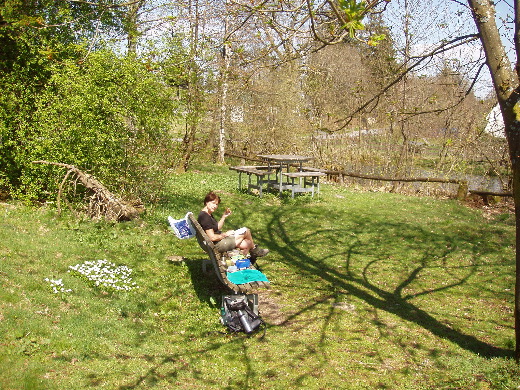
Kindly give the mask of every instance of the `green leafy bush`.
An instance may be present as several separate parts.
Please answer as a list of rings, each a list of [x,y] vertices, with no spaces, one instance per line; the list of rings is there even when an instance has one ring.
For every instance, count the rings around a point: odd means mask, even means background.
[[[121,58],[108,51],[90,53],[85,62],[66,60],[53,66],[52,75],[44,91],[38,97],[31,129],[18,138],[24,140],[24,147],[19,149],[16,156],[18,165],[23,167],[19,180],[18,195],[32,199],[54,197],[65,172],[60,168],[31,164],[35,159],[72,164],[78,168],[93,174],[113,191],[127,196],[140,197],[150,196],[162,180],[163,173],[167,167],[171,167],[175,158],[175,148],[170,133],[179,116],[180,104],[173,93],[172,88],[163,83],[160,76],[148,70],[144,64],[133,58]]]

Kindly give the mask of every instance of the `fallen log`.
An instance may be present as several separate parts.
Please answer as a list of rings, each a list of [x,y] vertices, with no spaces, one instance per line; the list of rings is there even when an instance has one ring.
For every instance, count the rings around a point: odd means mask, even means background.
[[[403,178],[405,177],[386,177],[374,175],[370,175],[341,171],[330,170],[310,167],[303,167],[304,170],[320,172],[333,176],[340,176],[338,177],[346,176],[370,180],[396,182],[414,182],[437,183],[458,184],[457,199],[464,200],[468,192],[468,181],[461,179],[451,179],[427,177]]]
[[[513,197],[513,193],[512,192],[504,191],[499,192],[495,191],[472,190],[469,190],[469,193],[481,196],[487,196],[506,197]]]
[[[87,213],[90,218],[97,219],[104,218],[108,220],[121,221],[131,220],[137,217],[144,209],[142,205],[134,205],[119,198],[113,194],[98,180],[95,177],[80,170],[73,165],[61,163],[40,160],[32,162],[39,164],[48,164],[62,167],[68,170],[63,179],[59,187],[57,199],[57,203],[58,213],[61,213],[61,200],[64,186],[71,175],[75,175],[76,179],[75,181],[79,181],[86,189],[90,191],[89,202],[87,208]]]

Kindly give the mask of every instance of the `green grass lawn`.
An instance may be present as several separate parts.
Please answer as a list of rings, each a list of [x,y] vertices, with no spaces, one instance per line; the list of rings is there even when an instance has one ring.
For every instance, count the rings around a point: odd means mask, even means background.
[[[17,204],[0,204],[0,368],[0,389],[9,389],[401,389],[517,389],[520,385],[520,371],[512,358],[514,346],[514,217],[504,212],[488,215],[455,201],[356,191],[324,184],[319,198],[279,199],[267,193],[262,199],[236,191],[237,177],[225,168],[215,168],[173,176],[162,203],[149,208],[140,220],[124,223],[95,222],[66,215],[58,216],[51,206],[36,209]],[[210,190],[219,190],[224,206],[235,210],[225,225],[230,228],[250,226],[259,244],[272,250],[268,257],[259,260],[263,272],[270,278],[272,289],[260,293],[260,311],[267,323],[266,333],[252,336],[225,334],[219,319],[219,300],[224,291],[214,279],[202,273],[201,262],[205,255],[194,239],[178,240],[168,228],[166,216],[178,217],[201,209],[203,196]],[[122,292],[93,287],[84,280],[68,272],[70,266],[102,259],[130,267],[138,289]],[[61,279],[66,292],[54,293],[47,279]]]

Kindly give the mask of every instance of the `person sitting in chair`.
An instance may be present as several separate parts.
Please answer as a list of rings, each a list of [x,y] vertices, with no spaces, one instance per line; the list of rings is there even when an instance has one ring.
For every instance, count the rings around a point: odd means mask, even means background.
[[[243,255],[250,254],[250,259],[253,265],[257,258],[267,255],[270,251],[267,249],[262,249],[255,245],[250,230],[246,228],[236,231],[232,230],[224,232],[222,230],[225,220],[231,215],[231,211],[228,207],[218,222],[213,216],[220,203],[220,197],[212,191],[207,194],[204,200],[204,207],[200,212],[198,216],[198,222],[215,245],[215,248],[220,252],[225,252],[230,251],[236,248],[240,249]]]

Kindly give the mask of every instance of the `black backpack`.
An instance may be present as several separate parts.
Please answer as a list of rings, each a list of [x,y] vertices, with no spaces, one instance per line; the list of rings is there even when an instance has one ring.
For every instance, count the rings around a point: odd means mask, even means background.
[[[235,295],[233,296],[224,296],[222,300],[221,317],[222,315],[221,322],[232,332],[244,332],[247,334],[251,334],[260,329],[260,328],[264,323],[262,319],[250,309],[246,295]]]

